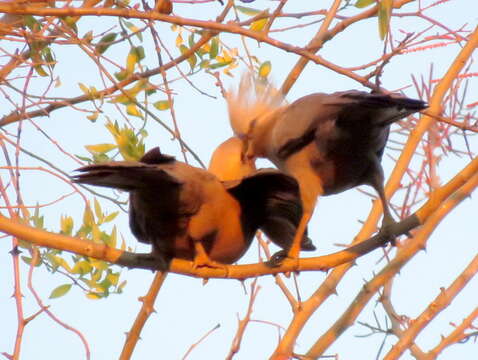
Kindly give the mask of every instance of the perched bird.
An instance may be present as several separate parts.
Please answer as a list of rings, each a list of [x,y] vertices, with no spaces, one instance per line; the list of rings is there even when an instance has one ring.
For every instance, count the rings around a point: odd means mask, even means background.
[[[129,216],[131,229],[138,241],[152,244],[152,257],[160,262],[162,267],[166,268],[173,257],[194,261],[196,267],[204,266],[217,267],[235,262],[247,251],[258,228],[263,227],[266,233],[275,234],[273,230],[269,230],[270,224],[285,222],[289,239],[284,240],[284,233],[277,237],[277,243],[292,243],[297,225],[302,215],[298,185],[294,179],[275,170],[259,171],[242,179],[224,184],[211,172],[188,165],[160,152],[159,148],[154,148],[145,154],[139,162],[127,161],[110,162],[85,166],[77,170],[81,173],[73,177],[74,182],[121,189],[130,193],[130,203]],[[304,243],[306,248],[312,245],[306,237]]]
[[[299,190],[296,180],[282,173],[272,177],[274,170],[268,169],[256,170],[255,161],[243,156],[242,141],[236,137],[231,137],[218,146],[211,157],[208,170],[212,173],[228,187],[230,192],[241,202],[243,211],[250,217],[255,217],[254,213],[258,211],[256,198],[266,189],[273,191],[266,202],[262,217],[263,221],[260,228],[272,242],[283,249],[273,255],[267,265],[276,266],[280,260],[284,258],[291,245],[302,215],[302,209]],[[301,239],[301,250],[312,251],[316,249],[311,240],[307,236],[306,230]],[[285,181],[290,182],[287,191],[275,191],[276,181]],[[244,182],[243,186],[235,186],[239,180]],[[253,194],[252,188],[257,189],[257,194]]]
[[[288,256],[294,259],[298,257],[303,232],[313,212],[318,196],[335,194],[360,185],[366,184],[371,186],[377,191],[384,210],[384,218],[381,231],[387,231],[387,227],[394,223],[384,192],[384,178],[381,161],[391,124],[413,113],[426,108],[425,102],[400,96],[358,91],[346,91],[329,94],[317,93],[302,97],[290,104],[286,104],[281,94],[272,85],[254,80],[251,74],[242,78],[238,89],[229,92],[227,98],[230,121],[234,132],[243,142],[243,157],[249,161],[259,158],[269,158],[279,169],[296,178],[299,184],[303,208],[303,215],[293,244],[290,249]]]

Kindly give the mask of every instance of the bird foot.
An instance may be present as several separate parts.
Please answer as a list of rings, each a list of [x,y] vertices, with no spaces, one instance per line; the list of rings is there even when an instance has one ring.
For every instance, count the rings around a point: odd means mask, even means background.
[[[389,241],[392,246],[396,246],[396,237],[395,233],[394,228],[397,223],[393,218],[389,217],[384,217],[381,227],[378,233],[378,235],[384,239],[384,244],[388,243]]]
[[[297,266],[299,258],[298,254],[294,254],[296,253],[289,250],[289,251],[283,249],[273,254],[268,261],[264,262],[265,265],[271,268],[273,268],[281,266],[284,261],[284,260],[288,259],[295,262]]]
[[[280,250],[272,255],[269,260],[265,261],[264,263],[267,267],[271,268],[275,268],[280,266],[282,263],[287,257],[287,251],[285,250]]]

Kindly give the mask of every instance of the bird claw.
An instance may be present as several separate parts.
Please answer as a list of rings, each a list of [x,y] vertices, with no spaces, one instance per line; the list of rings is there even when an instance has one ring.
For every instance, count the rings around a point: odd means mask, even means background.
[[[381,227],[378,233],[378,235],[384,239],[384,244],[388,243],[389,241],[392,246],[396,246],[396,237],[394,229],[394,227],[397,223],[393,218],[389,217],[384,217]]]
[[[273,254],[268,261],[264,262],[265,265],[271,268],[275,268],[281,266],[284,261],[284,260],[288,259],[295,262],[297,266],[299,258],[298,254],[295,255],[293,252],[283,249]]]
[[[269,260],[265,261],[264,263],[267,267],[271,268],[275,268],[280,266],[282,263],[287,257],[287,251],[285,250],[280,250],[272,255]]]

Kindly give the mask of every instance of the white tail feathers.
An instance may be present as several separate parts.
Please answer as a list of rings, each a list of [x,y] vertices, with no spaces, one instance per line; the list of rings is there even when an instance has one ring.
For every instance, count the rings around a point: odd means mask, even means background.
[[[265,80],[261,80],[254,77],[252,73],[249,72],[242,75],[240,83],[238,88],[229,90],[226,96],[228,107],[230,123],[235,134],[239,136],[249,133],[251,121],[255,120],[259,122],[280,107],[285,104],[284,96],[271,84]]]

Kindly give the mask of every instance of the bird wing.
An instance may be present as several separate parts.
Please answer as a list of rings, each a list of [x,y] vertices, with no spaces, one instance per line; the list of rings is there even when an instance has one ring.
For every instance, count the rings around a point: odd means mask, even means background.
[[[327,106],[327,94],[317,93],[300,98],[277,113],[278,118],[274,127],[272,137],[272,141],[273,153],[280,159],[284,159],[305,147],[314,140],[317,127],[321,124],[332,121],[337,116],[337,111],[336,107]]]
[[[251,175],[246,177],[239,182],[227,182],[225,185],[230,193],[239,201],[246,217],[245,222],[256,222],[257,226],[277,245],[285,249],[289,248],[295,235],[296,229],[302,216],[302,208],[298,184],[294,178],[274,169],[261,169]],[[316,250],[311,241],[305,235],[302,244],[303,250]]]
[[[77,183],[106,187],[115,188],[126,191],[131,191],[140,189],[143,187],[153,184],[157,187],[172,186],[178,186],[184,183],[174,175],[174,172],[169,169],[160,167],[156,165],[150,165],[137,162],[125,162],[112,162],[100,164],[96,164],[88,165],[75,170],[81,173],[73,176],[72,180]]]
[[[379,94],[353,90],[329,94],[317,93],[302,97],[289,106],[283,108],[278,117],[273,132],[273,151],[279,159],[284,159],[308,145],[316,138],[321,138],[326,133],[328,138],[341,135],[334,128],[348,128],[354,132],[361,132],[365,129],[373,127],[381,129],[411,114],[427,107],[426,103],[420,100],[412,99],[397,95]]]

